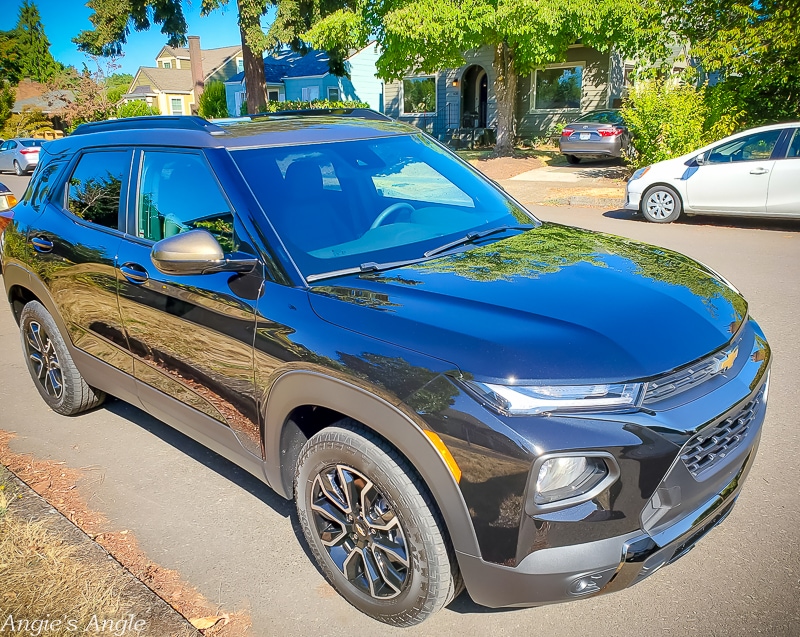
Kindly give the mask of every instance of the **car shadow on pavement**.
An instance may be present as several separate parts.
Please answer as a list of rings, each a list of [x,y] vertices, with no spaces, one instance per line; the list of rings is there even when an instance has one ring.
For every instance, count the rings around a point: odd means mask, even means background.
[[[703,226],[761,230],[785,232],[800,232],[800,219],[772,219],[736,216],[683,215],[674,223],[689,226]],[[623,209],[615,209],[602,213],[605,218],[635,221],[647,223],[643,216],[631,210]]]

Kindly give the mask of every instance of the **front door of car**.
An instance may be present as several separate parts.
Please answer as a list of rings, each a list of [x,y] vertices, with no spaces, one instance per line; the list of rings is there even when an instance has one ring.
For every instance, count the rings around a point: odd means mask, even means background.
[[[775,164],[772,155],[782,130],[771,130],[752,134],[718,145],[705,153],[703,161],[686,181],[688,207],[697,211],[744,212],[765,212],[770,177]]]
[[[128,150],[85,151],[69,166],[56,162],[50,164],[39,173],[30,205],[40,208],[40,214],[29,229],[28,238],[35,273],[47,286],[75,346],[103,362],[128,374],[133,372],[132,361],[119,316],[115,265],[118,247],[123,237],[124,211],[132,153]]]
[[[789,131],[789,136],[787,152],[785,157],[777,158],[770,181],[767,202],[767,213],[777,215],[800,215],[800,127]]]
[[[12,140],[4,141],[0,147],[0,171],[8,170],[12,169],[10,158],[12,154],[10,150],[16,144]]]
[[[150,258],[154,242],[191,229],[206,229],[215,236],[226,254],[242,252],[255,256],[245,232],[202,152],[146,150],[137,152],[138,187],[132,190],[129,206],[128,235],[120,247],[118,263],[119,305],[134,361],[134,375],[140,383],[140,399],[147,408],[170,415],[191,426],[186,417],[188,406],[234,431],[245,449],[260,457],[261,450],[254,382],[253,357],[255,306],[264,280],[260,268],[249,274],[216,273],[201,275],[167,275],[157,269]]]

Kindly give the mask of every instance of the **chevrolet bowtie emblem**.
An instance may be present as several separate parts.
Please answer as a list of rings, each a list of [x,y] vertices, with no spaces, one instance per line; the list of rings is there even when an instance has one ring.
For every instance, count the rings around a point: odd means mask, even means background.
[[[722,360],[718,361],[716,372],[724,372],[732,368],[738,355],[738,347],[728,353]]]

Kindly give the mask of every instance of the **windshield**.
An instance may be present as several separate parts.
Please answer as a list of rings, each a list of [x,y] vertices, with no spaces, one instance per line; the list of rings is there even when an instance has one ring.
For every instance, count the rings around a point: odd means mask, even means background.
[[[303,274],[309,276],[355,268],[367,263],[383,264],[425,258],[425,253],[473,232],[504,226],[537,223],[534,219],[478,173],[456,159],[422,134],[345,142],[235,150],[232,155],[275,228]],[[503,235],[499,232],[486,241],[500,239]]]
[[[619,112],[610,110],[608,111],[597,111],[591,112],[573,121],[576,122],[586,122],[606,124],[623,124],[624,122]]]

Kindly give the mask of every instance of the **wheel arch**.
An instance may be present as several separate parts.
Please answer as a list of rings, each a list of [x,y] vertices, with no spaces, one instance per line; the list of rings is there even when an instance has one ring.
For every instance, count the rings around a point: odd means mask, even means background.
[[[68,347],[72,347],[69,333],[53,299],[44,283],[35,275],[28,270],[15,263],[6,263],[3,273],[3,277],[8,301],[9,301],[15,321],[19,324],[21,311],[25,304],[32,301],[39,301],[52,316]]]
[[[284,498],[293,498],[291,481],[297,456],[306,439],[290,418],[299,407],[312,406],[325,409],[355,420],[387,441],[406,459],[423,479],[443,517],[454,548],[459,552],[480,557],[480,551],[470,515],[457,482],[432,442],[425,434],[422,425],[396,406],[362,388],[342,380],[314,371],[293,370],[285,373],[277,379],[270,390],[264,409],[264,448],[266,460],[265,473],[270,486]]]

